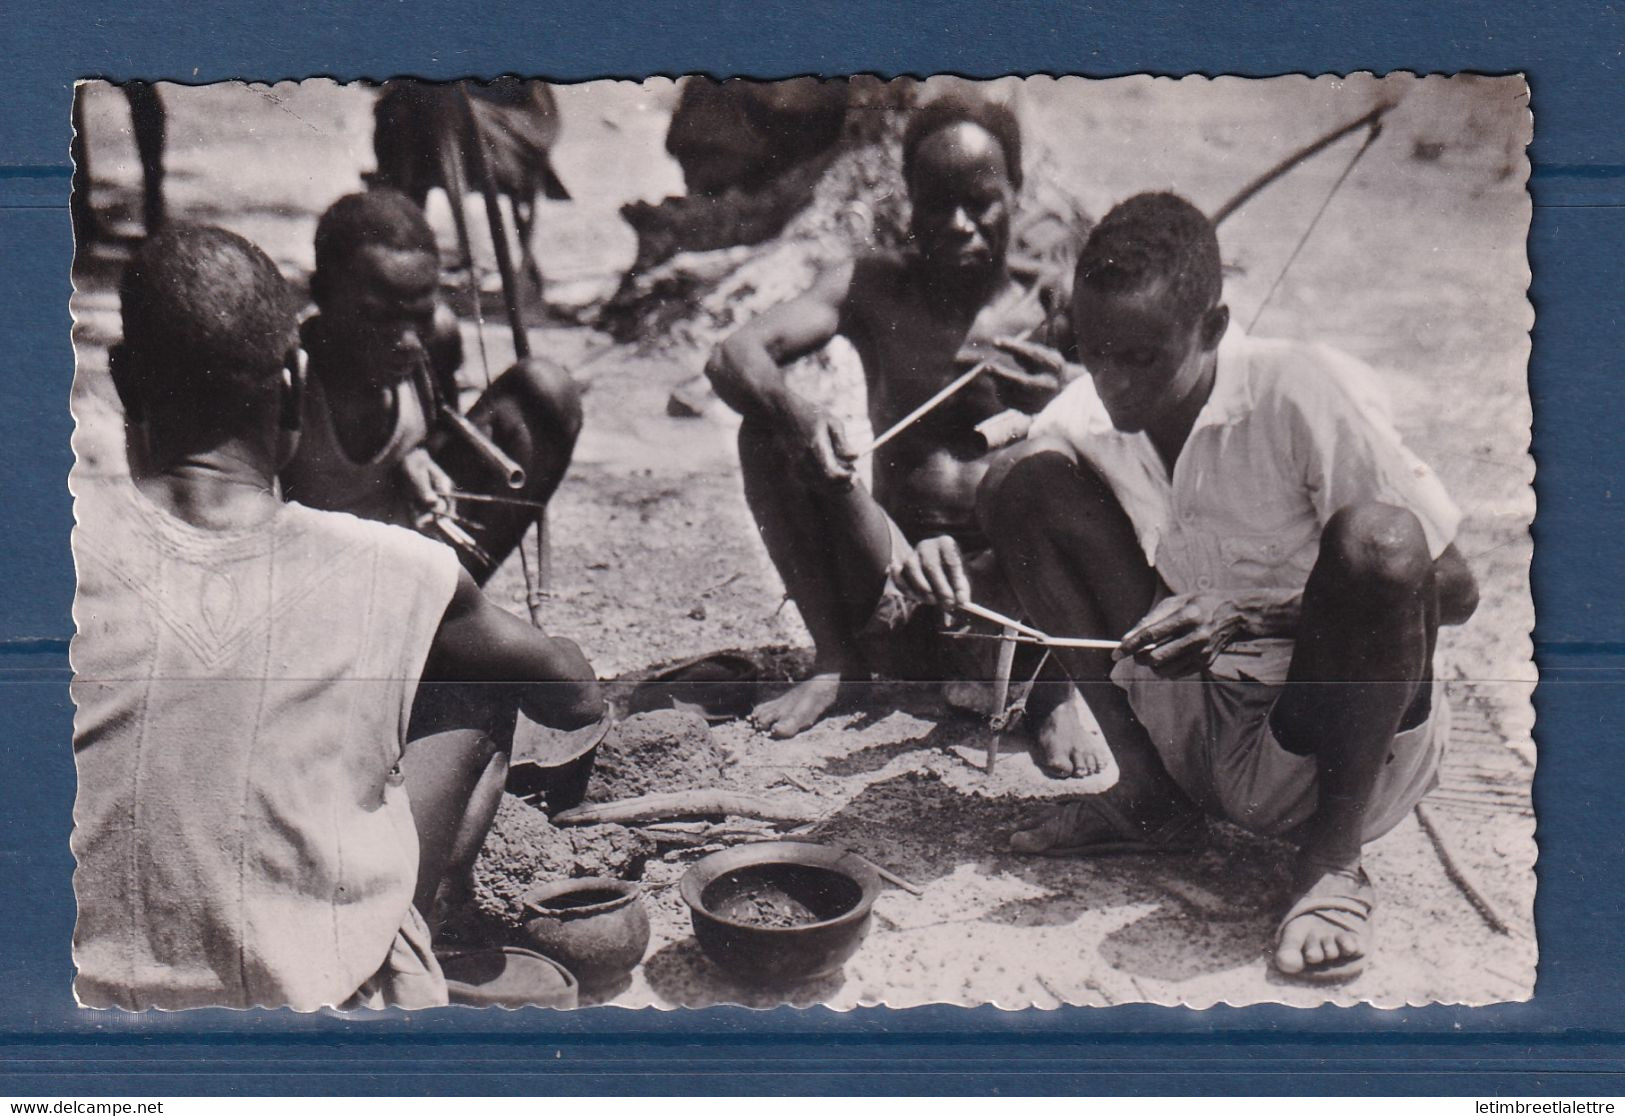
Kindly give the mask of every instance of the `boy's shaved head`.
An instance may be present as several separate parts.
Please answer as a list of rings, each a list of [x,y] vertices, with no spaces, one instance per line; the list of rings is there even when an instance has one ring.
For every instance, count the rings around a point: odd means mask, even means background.
[[[980,128],[992,136],[1002,149],[1011,185],[1018,191],[1022,184],[1022,148],[1020,124],[1013,111],[1001,103],[950,95],[930,102],[913,114],[906,128],[902,143],[904,180],[912,186],[920,144],[937,133],[958,124],[969,124]]]
[[[1222,290],[1221,262],[1216,231],[1208,217],[1181,196],[1167,192],[1138,194],[1113,208],[1092,231],[1076,265],[1076,285],[1111,294],[1146,291],[1162,282],[1190,321],[1218,303]]]
[[[346,264],[364,247],[373,246],[394,250],[437,254],[438,250],[433,232],[422,209],[404,194],[390,188],[376,188],[365,192],[348,195],[333,203],[319,220],[315,236],[315,265],[317,274],[330,273]]]
[[[271,398],[286,357],[296,338],[296,305],[288,284],[274,264],[254,243],[217,227],[177,225],[165,229],[142,244],[125,268],[119,289],[123,324],[122,371],[145,406],[194,416],[198,426],[257,422],[264,404]]]

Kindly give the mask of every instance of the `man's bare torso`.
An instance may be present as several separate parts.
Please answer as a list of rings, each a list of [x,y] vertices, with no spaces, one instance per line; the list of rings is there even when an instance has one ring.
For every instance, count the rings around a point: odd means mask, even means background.
[[[930,289],[917,264],[908,255],[890,254],[865,257],[855,263],[848,296],[842,308],[841,331],[857,349],[865,371],[870,422],[878,435],[945,386],[980,357],[991,354],[993,338],[1016,335],[1041,323],[1043,312],[1020,285],[1007,277],[982,308],[958,308]],[[985,469],[977,461],[987,451],[976,424],[1017,404],[996,374],[984,374],[876,452],[873,483],[875,496],[912,540],[935,534],[975,535],[975,492]]]

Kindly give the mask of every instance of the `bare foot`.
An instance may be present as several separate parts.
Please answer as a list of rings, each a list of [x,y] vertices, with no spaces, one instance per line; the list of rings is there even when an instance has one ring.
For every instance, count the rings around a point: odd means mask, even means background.
[[[993,699],[996,687],[993,683],[960,680],[947,682],[942,685],[943,700],[950,708],[977,716],[987,717],[1002,711],[993,709]]]
[[[1274,956],[1275,967],[1284,975],[1319,981],[1349,980],[1363,970],[1365,958],[1371,946],[1371,917],[1374,907],[1374,888],[1359,864],[1347,869],[1304,863],[1294,890],[1299,897],[1281,924]]]
[[[1047,773],[1057,778],[1086,777],[1099,775],[1116,769],[1115,760],[1107,743],[1079,693],[1074,688],[1067,700],[1058,706],[1037,730],[1038,763]]]
[[[841,680],[841,671],[819,672],[792,687],[788,692],[755,707],[750,717],[751,723],[758,729],[782,739],[799,734],[822,718],[838,697]]]

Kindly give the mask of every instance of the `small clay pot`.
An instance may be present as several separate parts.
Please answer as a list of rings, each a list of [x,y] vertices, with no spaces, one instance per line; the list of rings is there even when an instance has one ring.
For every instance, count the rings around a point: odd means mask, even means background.
[[[606,877],[585,877],[547,885],[524,896],[524,933],[540,952],[562,963],[586,989],[605,987],[623,979],[641,962],[650,940],[650,925],[638,884]]]
[[[441,959],[450,1002],[462,1006],[516,1008],[530,1006],[570,1009],[578,1005],[579,982],[560,963],[515,946],[449,956]]]

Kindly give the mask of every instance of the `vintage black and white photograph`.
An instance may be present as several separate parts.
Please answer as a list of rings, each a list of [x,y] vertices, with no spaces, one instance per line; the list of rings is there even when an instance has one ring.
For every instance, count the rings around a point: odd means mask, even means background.
[[[1494,1004],[1531,998],[1536,976],[1529,347],[1530,98],[1521,76],[1380,76],[678,80],[209,84],[83,81],[74,94],[74,511],[75,997],[86,1009],[772,1006]]]

